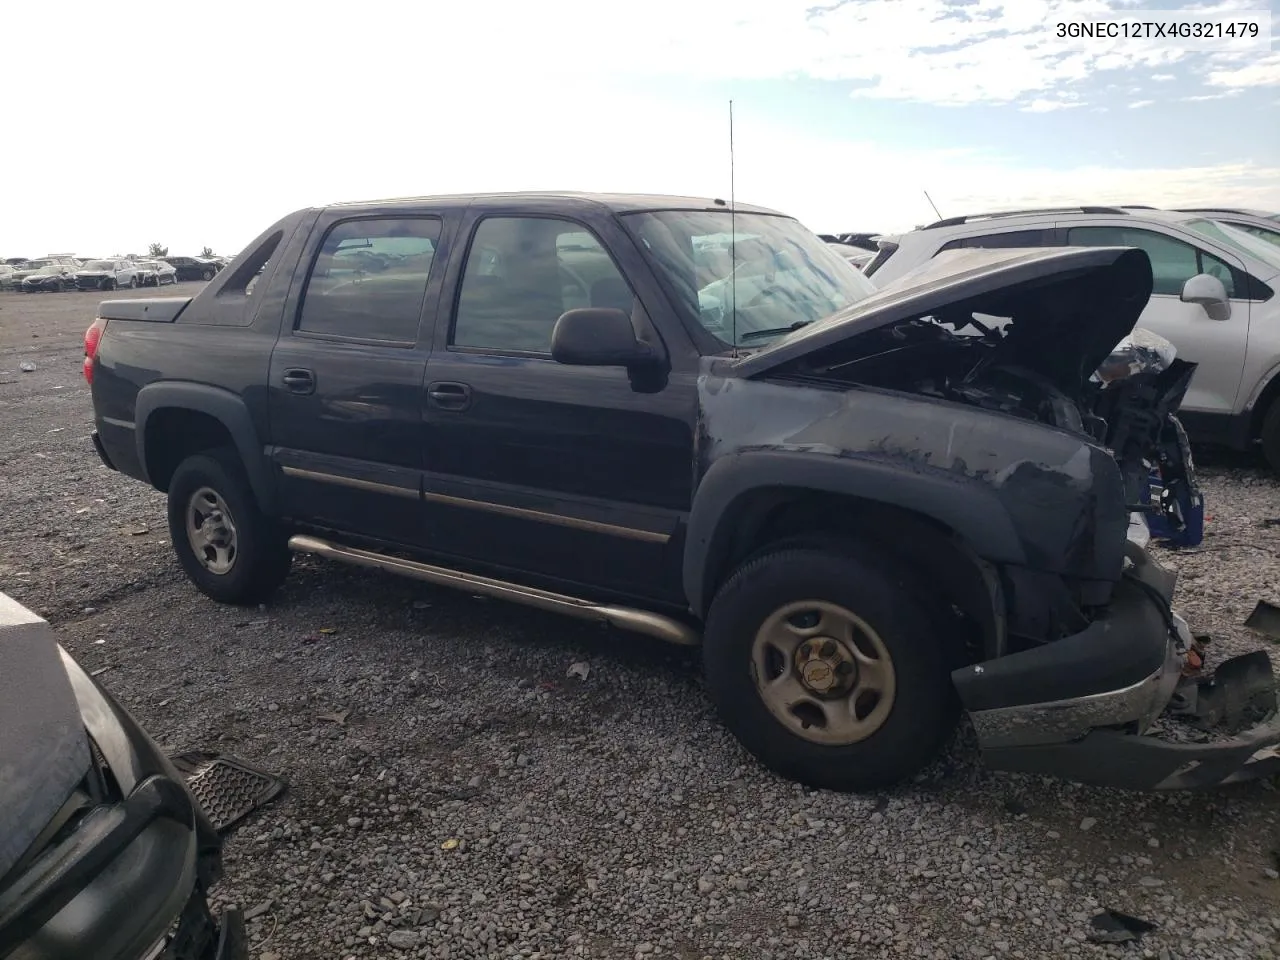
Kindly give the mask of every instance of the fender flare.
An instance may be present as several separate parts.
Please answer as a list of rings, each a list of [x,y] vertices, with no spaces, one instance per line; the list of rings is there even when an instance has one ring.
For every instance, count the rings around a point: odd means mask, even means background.
[[[270,514],[275,504],[275,487],[274,478],[268,467],[253,419],[244,400],[233,392],[206,384],[184,381],[161,381],[144,386],[137,395],[135,407],[135,438],[139,463],[148,483],[154,483],[149,475],[145,447],[149,417],[158,410],[176,408],[208,415],[220,422],[231,435],[260,508]]]
[[[1242,408],[1242,412],[1252,421],[1253,417],[1263,415],[1258,406],[1274,385],[1280,381],[1280,362],[1267,369],[1258,380]]]
[[[704,617],[711,602],[712,585],[728,551],[749,494],[770,488],[785,488],[848,496],[905,509],[932,519],[955,531],[979,557],[990,562],[1024,564],[1026,554],[1010,517],[991,488],[950,472],[923,467],[906,468],[902,462],[785,451],[750,451],[731,454],[715,462],[699,484],[688,520],[683,559],[683,587],[692,611]]]

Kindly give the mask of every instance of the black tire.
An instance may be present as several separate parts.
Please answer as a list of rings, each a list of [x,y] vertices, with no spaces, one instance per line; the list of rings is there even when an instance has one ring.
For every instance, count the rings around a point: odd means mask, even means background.
[[[103,281],[103,289],[107,291],[111,291],[116,289],[116,281],[112,278],[108,278]]]
[[[925,593],[881,556],[863,557],[853,545],[847,549],[785,548],[747,560],[718,591],[711,605],[704,630],[703,657],[709,692],[723,722],[751,754],[777,774],[813,787],[844,791],[880,789],[912,777],[932,760],[955,727],[958,703],[948,674],[955,657],[948,654]],[[788,604],[808,600],[832,603],[854,614],[875,631],[890,657],[895,690],[887,715],[865,739],[840,745],[814,743],[787,726],[769,709],[756,684],[752,650],[759,630],[769,617]]]
[[[264,601],[282,584],[290,570],[292,555],[287,546],[287,536],[278,524],[259,509],[237,452],[231,448],[218,448],[190,456],[181,462],[170,480],[168,495],[168,518],[172,544],[184,571],[201,592],[219,602],[238,605],[256,604]],[[198,558],[187,529],[187,513],[193,496],[203,489],[212,490],[225,504],[235,530],[235,550],[229,569],[224,572],[213,572]]]
[[[202,272],[201,276],[204,281],[211,281],[216,273],[211,268],[207,268]]]
[[[1280,474],[1280,397],[1273,399],[1264,417],[1260,436],[1263,455],[1271,470]]]

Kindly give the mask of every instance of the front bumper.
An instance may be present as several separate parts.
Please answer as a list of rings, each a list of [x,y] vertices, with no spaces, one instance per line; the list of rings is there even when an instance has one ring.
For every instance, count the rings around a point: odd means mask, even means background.
[[[60,646],[57,650],[95,757],[77,790],[83,797],[62,828],[37,848],[0,891],[0,956],[10,960],[213,960],[247,960],[242,917],[231,911],[218,922],[209,911],[206,892],[221,875],[221,842],[181,776],[146,731]]]
[[[146,779],[123,802],[95,807],[66,840],[49,848],[0,896],[0,954],[11,960],[75,960],[89,955],[106,960],[245,960],[246,956],[241,917],[234,913],[219,926],[209,914],[201,877],[210,867],[200,862],[197,821],[200,816],[183,784],[159,775]]]
[[[1170,607],[1175,577],[1133,544],[1128,551],[1133,564],[1106,614],[1080,633],[1042,647],[956,670],[952,678],[969,713],[988,768],[1049,775],[1090,784],[1142,790],[1196,789],[1280,774],[1280,719],[1270,659],[1262,652],[1227,660],[1213,676],[1184,679],[1184,667],[1194,640],[1186,624]],[[1194,733],[1208,742],[1180,742],[1159,725],[1174,727],[1194,721]],[[1257,725],[1241,730],[1243,718],[1251,718]]]

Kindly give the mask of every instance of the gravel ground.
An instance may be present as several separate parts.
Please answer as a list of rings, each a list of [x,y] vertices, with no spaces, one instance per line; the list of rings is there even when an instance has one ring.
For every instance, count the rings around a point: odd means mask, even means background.
[[[1035,957],[1280,958],[1280,796],[1271,784],[1250,784],[1199,795],[1134,795],[981,770],[966,736],[918,784],[877,795],[839,795],[802,789],[763,772],[716,724],[691,653],[548,615],[301,557],[274,603],[257,611],[218,607],[187,585],[170,554],[161,496],[100,466],[88,442],[90,404],[79,370],[80,341],[98,295],[0,296],[0,587],[51,620],[69,647],[169,749],[213,749],[258,763],[288,779],[288,793],[233,832],[217,899],[248,909],[254,958],[447,957],[749,958],[824,957],[1031,958]],[[1258,597],[1280,598],[1279,484],[1249,462],[1201,465],[1212,519],[1204,548],[1161,558],[1181,571],[1179,605],[1195,630],[1213,633],[1215,658],[1265,644],[1240,625]],[[1135,945],[1087,943],[1089,918],[1105,906],[1157,924]],[[566,671],[580,662],[590,666],[585,680]]]

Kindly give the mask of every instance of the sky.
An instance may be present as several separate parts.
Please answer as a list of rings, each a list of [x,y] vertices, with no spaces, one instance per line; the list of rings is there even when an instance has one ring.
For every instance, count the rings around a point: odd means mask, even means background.
[[[382,197],[511,190],[606,190],[730,196],[729,101],[734,101],[733,191],[738,200],[782,209],[816,231],[898,231],[936,219],[924,190],[944,216],[1030,206],[1113,203],[1241,205],[1280,211],[1280,45],[1222,41],[1215,50],[1162,40],[1071,41],[1057,37],[1055,24],[1148,10],[1262,11],[1280,31],[1280,0],[1196,4],[1134,0],[648,0],[633,4],[580,0],[456,2],[216,0],[128,9],[64,0],[56,28],[6,40],[0,69],[10,108],[0,143],[0,257],[69,252],[87,256],[142,252],[155,241],[177,254],[235,252],[279,217],[300,207]]]

